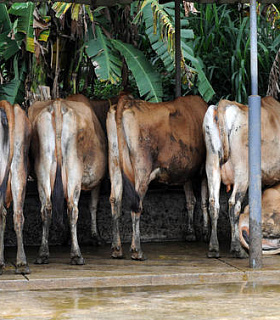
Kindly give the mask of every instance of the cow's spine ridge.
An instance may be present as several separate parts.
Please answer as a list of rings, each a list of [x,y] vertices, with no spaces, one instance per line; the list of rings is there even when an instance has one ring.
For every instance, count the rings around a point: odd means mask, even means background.
[[[57,164],[56,173],[53,192],[52,195],[52,203],[54,220],[60,227],[64,226],[63,222],[64,200],[64,194],[62,176],[62,165],[61,142],[62,126],[63,116],[61,110],[61,101],[55,101],[54,103],[55,131],[55,136],[56,156]]]

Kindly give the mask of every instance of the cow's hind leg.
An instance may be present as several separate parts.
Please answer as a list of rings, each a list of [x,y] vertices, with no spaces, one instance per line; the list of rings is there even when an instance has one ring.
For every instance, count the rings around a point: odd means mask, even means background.
[[[230,250],[234,257],[239,258],[247,258],[248,256],[247,252],[245,251],[241,245],[239,235],[239,218],[241,209],[241,205],[244,198],[246,194],[247,189],[247,185],[243,183],[242,185],[236,184],[235,185],[231,196],[229,200],[229,215],[231,226],[231,248]]]
[[[94,242],[95,243],[99,245],[103,244],[102,243],[102,240],[99,233],[97,225],[97,210],[98,206],[100,189],[100,185],[99,185],[95,187],[94,187],[91,192],[91,195],[89,207],[91,215],[91,236]]]
[[[217,154],[212,154],[207,156],[206,166],[206,170],[208,182],[209,198],[209,212],[211,223],[211,232],[209,245],[208,258],[219,258],[219,244],[217,234],[217,225],[219,214],[220,207],[219,202],[219,197],[221,180],[221,176],[219,164],[219,158]]]
[[[69,200],[67,204],[68,206],[68,217],[70,226],[71,238],[71,256],[70,254],[71,260],[71,264],[76,265],[81,265],[85,264],[84,258],[82,257],[77,238],[77,230],[78,212],[79,214],[78,207],[78,203],[79,195],[76,200],[77,201]],[[79,193],[81,192],[76,192]]]
[[[147,259],[143,252],[141,248],[140,224],[140,219],[143,207],[143,200],[147,190],[148,189],[149,177],[142,177],[140,184],[136,183],[136,187],[135,190],[139,197],[139,202],[138,209],[136,206],[132,207],[131,215],[132,221],[132,228],[133,230],[131,246],[131,258],[134,260],[143,261]]]
[[[30,273],[30,270],[27,261],[24,249],[23,240],[23,231],[24,219],[23,210],[26,188],[27,175],[26,171],[27,164],[23,162],[16,162],[16,161],[12,163],[12,174],[11,185],[13,197],[13,216],[14,228],[17,238],[17,250],[16,269],[16,273],[22,273],[26,274]]]
[[[4,255],[4,235],[6,224],[6,218],[7,212],[3,205],[4,204],[0,205],[0,273],[1,275],[5,266]]]
[[[42,236],[41,243],[38,256],[36,260],[33,262],[36,264],[48,264],[49,262],[49,247],[48,243],[49,231],[51,222],[52,212],[52,207],[51,202],[49,197],[47,197],[47,200],[43,200],[41,196],[41,201],[42,205],[41,208],[42,228]],[[39,195],[40,193],[40,188],[39,190]]]
[[[119,185],[114,188],[112,183],[111,190],[110,198],[112,217],[112,233],[113,235],[112,244],[111,248],[112,252],[111,254],[112,258],[123,258],[123,254],[120,236],[119,225],[119,220],[121,215],[122,209],[122,191],[123,193],[122,184],[122,180],[120,180],[120,185]]]
[[[208,200],[208,194],[207,179],[205,178],[204,177],[201,183],[201,208],[203,216],[203,231],[202,229],[203,235],[203,240],[206,242],[210,241],[209,240],[209,226],[208,207],[208,203],[207,198]]]
[[[189,181],[184,184],[184,188],[186,200],[187,216],[187,228],[186,232],[187,232],[186,236],[186,240],[189,241],[196,241],[196,237],[194,227],[194,212],[196,201],[196,199],[193,192],[193,186],[191,181]]]
[[[14,214],[13,216],[14,224],[14,228],[16,233],[17,239],[17,252],[16,269],[16,273],[21,274],[29,274],[30,272],[29,266],[28,266],[24,249],[22,231],[23,231],[24,219],[23,210],[21,209],[14,210]]]

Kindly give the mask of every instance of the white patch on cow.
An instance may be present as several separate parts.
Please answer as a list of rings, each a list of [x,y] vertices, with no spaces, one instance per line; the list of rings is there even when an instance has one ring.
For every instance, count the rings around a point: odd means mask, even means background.
[[[207,110],[207,111],[204,118],[203,125],[203,130],[207,147],[208,149],[210,146],[214,149],[213,152],[217,154],[220,149],[221,151],[222,146],[220,138],[220,134],[218,129],[217,124],[214,120],[214,111],[215,111],[217,107],[215,105],[211,105]]]
[[[225,112],[225,119],[226,131],[229,133],[233,128],[237,128],[239,124],[238,121],[237,123],[239,109],[238,106],[234,105],[227,105]]]
[[[111,197],[116,198],[120,201],[122,193],[122,177],[119,159],[119,151],[118,142],[117,127],[115,117],[115,111],[112,107],[107,115],[107,119],[106,123],[108,138],[108,146],[109,170],[111,182]]]

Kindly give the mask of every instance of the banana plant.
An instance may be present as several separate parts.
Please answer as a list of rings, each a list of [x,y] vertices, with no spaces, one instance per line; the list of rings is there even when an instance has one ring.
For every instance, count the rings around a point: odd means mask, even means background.
[[[146,26],[145,31],[153,48],[165,66],[168,72],[175,72],[175,23],[174,19],[175,15],[175,10],[174,3],[159,4],[157,0],[144,0],[137,15],[134,20],[137,24],[142,16],[142,18]],[[188,28],[188,21],[181,12],[181,64],[181,70],[183,83],[186,83],[191,88],[195,80],[197,83],[198,90],[205,100],[209,102],[215,93],[203,70],[203,63],[196,57],[192,48],[192,43],[191,41],[194,37],[193,31]]]
[[[3,61],[1,67],[5,68],[5,64],[12,64],[8,61],[12,60],[13,80],[9,79],[2,84],[0,88],[0,95],[1,99],[7,100],[11,103],[22,103],[25,97],[24,90],[24,85],[26,77],[26,64],[25,57],[20,57],[20,53],[24,46],[26,51],[33,53],[35,52],[35,43],[39,44],[39,41],[47,41],[49,34],[48,22],[49,18],[44,16],[43,21],[38,13],[34,17],[35,8],[35,4],[31,2],[25,3],[14,3],[8,10],[6,4],[0,4],[0,28],[2,32],[0,36],[0,59]],[[40,31],[36,38],[34,34],[34,28]],[[10,19],[10,15],[14,16],[13,20]]]

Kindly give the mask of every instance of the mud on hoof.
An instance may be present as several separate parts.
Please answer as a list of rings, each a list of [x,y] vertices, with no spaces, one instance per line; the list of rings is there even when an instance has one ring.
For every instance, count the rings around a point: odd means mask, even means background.
[[[209,259],[210,258],[219,258],[220,256],[219,251],[211,251],[209,250],[207,255]]]
[[[131,258],[132,260],[143,261],[147,260],[147,258],[144,254],[142,250],[132,249],[131,250]]]
[[[115,259],[122,259],[124,258],[122,248],[120,247],[112,247],[111,250],[112,250],[111,257]]]
[[[47,256],[39,256],[34,262],[34,264],[49,264],[49,257]]]
[[[85,261],[83,257],[81,255],[80,257],[76,256],[77,257],[72,257],[71,260],[70,264],[73,265],[84,265],[85,263]]]
[[[30,269],[28,265],[27,264],[24,264],[20,265],[16,265],[15,273],[18,274],[30,274]]]

